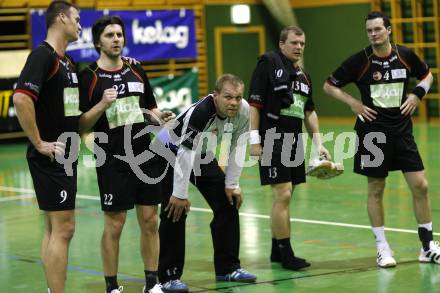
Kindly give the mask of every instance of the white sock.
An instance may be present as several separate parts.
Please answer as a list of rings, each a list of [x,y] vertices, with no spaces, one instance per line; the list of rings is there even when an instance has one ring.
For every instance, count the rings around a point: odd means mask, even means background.
[[[420,224],[419,223],[418,227],[427,229],[428,231],[432,231],[432,222],[428,222],[430,223]]]
[[[389,245],[385,237],[384,226],[380,226],[382,227],[372,227],[372,230],[374,234],[376,242],[376,245],[379,251],[380,250],[385,248],[389,248]]]

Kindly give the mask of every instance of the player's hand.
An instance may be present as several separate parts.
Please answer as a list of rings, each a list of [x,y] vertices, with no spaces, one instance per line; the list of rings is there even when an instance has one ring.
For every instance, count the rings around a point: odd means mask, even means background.
[[[261,144],[251,144],[250,147],[250,156],[257,160],[260,160],[262,155],[262,148]]]
[[[170,111],[163,111],[162,110],[160,119],[165,123],[166,123],[174,119],[175,119],[176,116],[175,113],[174,113]]]
[[[122,56],[122,58],[123,60],[128,62],[131,66],[132,65],[140,64],[140,63],[137,59],[130,57]]]
[[[117,98],[117,90],[113,88],[109,88],[105,90],[104,91],[100,102],[103,104],[104,108],[104,109],[108,109],[115,101]]]
[[[61,142],[51,142],[41,141],[36,145],[35,146],[36,150],[43,155],[44,155],[49,157],[51,162],[55,160],[55,156],[63,156],[65,152],[65,144]]]
[[[228,202],[232,205],[234,204],[234,200],[235,198],[236,207],[238,210],[241,206],[243,201],[241,189],[239,188],[225,188],[225,191]]]
[[[401,114],[405,116],[410,115],[412,115],[420,103],[420,99],[415,95],[413,93],[409,93],[405,102],[400,106]]]
[[[322,145],[321,144],[318,148],[318,152],[319,156],[325,158],[327,160],[331,160],[331,156],[329,151]]]
[[[357,100],[356,100],[352,103],[351,108],[351,110],[359,116],[359,115],[365,119],[366,119],[371,122],[372,121],[376,119],[377,112],[374,110],[366,106],[361,102]]]
[[[187,214],[190,210],[190,206],[191,204],[189,200],[187,199],[182,199],[178,198],[173,195],[172,195],[166,208],[165,207],[165,211],[169,211],[167,216],[168,218],[172,217],[172,221],[175,222],[179,221],[180,217],[184,214],[183,213]]]

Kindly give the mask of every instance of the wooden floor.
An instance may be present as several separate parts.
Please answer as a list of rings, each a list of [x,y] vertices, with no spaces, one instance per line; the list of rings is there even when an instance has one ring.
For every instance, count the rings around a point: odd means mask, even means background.
[[[308,259],[313,264],[309,269],[299,272],[285,271],[277,264],[270,264],[269,257],[271,240],[269,213],[271,205],[271,193],[269,188],[259,186],[257,167],[245,168],[240,184],[245,194],[245,201],[241,209],[241,260],[244,268],[258,275],[257,284],[245,284],[214,282],[212,247],[209,225],[212,216],[205,202],[195,189],[191,187],[190,196],[193,207],[187,222],[187,260],[183,280],[188,283],[192,292],[238,292],[242,293],[299,292],[440,292],[440,265],[419,264],[417,260],[420,244],[416,233],[417,227],[413,214],[412,199],[401,172],[393,172],[388,178],[385,197],[387,236],[399,265],[393,269],[377,269],[375,262],[375,243],[370,229],[366,211],[366,179],[352,172],[353,159],[345,159],[344,163],[346,171],[342,176],[325,182],[310,177],[307,183],[296,188],[291,205],[292,242],[297,254]],[[39,255],[43,226],[42,215],[36,204],[31,180],[24,157],[26,145],[22,143],[1,143],[0,148],[0,292],[45,292],[46,286]],[[80,160],[76,217],[76,231],[70,247],[67,292],[104,292],[104,286],[100,255],[100,236],[103,226],[103,218],[98,199],[95,169],[84,167]],[[434,229],[440,232],[440,125],[417,124],[415,128],[415,135],[426,169],[433,209]],[[141,292],[143,284],[143,267],[139,252],[139,232],[133,210],[126,224],[121,241],[119,281],[125,292]],[[335,136],[343,132],[351,131],[352,127],[344,124],[322,123],[322,132],[334,132]],[[332,141],[325,144],[333,152]]]

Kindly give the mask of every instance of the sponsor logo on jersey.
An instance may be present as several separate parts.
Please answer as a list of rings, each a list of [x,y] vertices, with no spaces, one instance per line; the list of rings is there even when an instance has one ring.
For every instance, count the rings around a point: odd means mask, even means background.
[[[143,115],[139,105],[139,96],[130,96],[123,98],[117,99],[106,111],[106,116],[109,124],[109,128],[112,129],[120,126],[142,122],[144,121]]]
[[[116,74],[113,76],[114,80],[115,81],[121,81],[122,79],[120,74]]]
[[[382,79],[382,75],[379,71],[375,71],[373,74],[373,79],[376,81],[378,81]]]
[[[374,64],[378,64],[378,65],[382,66],[383,63],[380,61],[376,60],[372,60],[373,65]]]
[[[232,133],[233,129],[233,123],[227,122],[229,123],[225,123],[224,126],[224,133]]]
[[[77,87],[72,88],[70,87],[66,87],[68,88],[64,88],[63,103],[64,101],[64,113],[66,117],[75,116],[81,115],[81,111],[79,109],[79,91]]]
[[[99,73],[99,77],[110,78],[111,80],[112,76],[112,75],[104,73]]]
[[[370,86],[371,97],[374,105],[383,108],[400,107],[403,94],[404,83],[402,81],[397,83],[390,83],[374,84]]]
[[[307,84],[301,83],[301,91],[305,93],[305,94],[309,94],[309,86]]]
[[[72,81],[74,83],[78,83],[78,81],[77,74],[75,73],[71,73]]]
[[[406,69],[395,69],[391,70],[392,79],[396,79],[407,78]]]
[[[129,92],[137,92],[144,93],[144,84],[140,82],[128,82],[128,88]]]
[[[383,67],[385,68],[389,68],[390,66],[389,67],[389,63],[390,62],[386,61],[384,62],[383,63]]]

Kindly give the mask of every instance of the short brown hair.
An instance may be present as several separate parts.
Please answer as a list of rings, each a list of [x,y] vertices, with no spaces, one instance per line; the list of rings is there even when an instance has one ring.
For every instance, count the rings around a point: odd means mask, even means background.
[[[45,16],[47,30],[48,29],[55,23],[56,17],[57,17],[59,13],[63,13],[69,16],[70,14],[70,7],[72,7],[79,11],[79,7],[78,6],[67,1],[53,1],[48,7],[46,11],[46,18]]]
[[[115,24],[121,26],[124,39],[124,47],[126,42],[125,35],[125,28],[124,24],[122,20],[119,16],[114,15],[112,16],[108,16],[108,15],[100,18],[95,22],[92,28],[92,33],[94,46],[96,51],[100,54],[100,48],[97,46],[99,43],[100,38],[103,32],[108,25],[112,25]]]
[[[279,41],[283,43],[287,40],[288,34],[292,31],[295,35],[300,36],[305,34],[303,30],[300,28],[296,26],[289,26],[284,28],[283,28],[280,33]]]
[[[215,92],[219,93],[222,91],[224,84],[228,82],[235,86],[243,85],[244,87],[244,81],[243,83],[242,79],[235,75],[231,74],[222,74],[216,81],[215,88]]]

